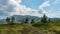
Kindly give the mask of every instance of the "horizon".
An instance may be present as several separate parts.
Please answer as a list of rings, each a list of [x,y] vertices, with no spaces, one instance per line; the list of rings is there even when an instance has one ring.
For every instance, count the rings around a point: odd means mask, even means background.
[[[3,18],[9,17],[15,15],[25,15],[36,16],[41,17],[44,13],[50,18],[60,18],[60,0],[0,0],[0,19],[5,19]]]

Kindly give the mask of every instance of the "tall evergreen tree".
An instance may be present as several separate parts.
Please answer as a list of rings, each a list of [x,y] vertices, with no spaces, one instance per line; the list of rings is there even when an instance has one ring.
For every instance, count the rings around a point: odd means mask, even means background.
[[[32,19],[31,22],[32,25],[34,23],[34,19]]]
[[[47,21],[47,15],[46,17],[45,13],[41,19],[41,22],[46,23]]]
[[[49,24],[51,21],[49,18],[48,20]]]
[[[11,22],[14,23],[15,18],[13,16]]]
[[[9,25],[10,23],[10,18],[8,17],[7,16],[6,21]]]
[[[28,23],[28,17],[26,17],[25,22],[26,23]]]
[[[13,25],[15,18],[13,16],[11,19],[10,25]]]

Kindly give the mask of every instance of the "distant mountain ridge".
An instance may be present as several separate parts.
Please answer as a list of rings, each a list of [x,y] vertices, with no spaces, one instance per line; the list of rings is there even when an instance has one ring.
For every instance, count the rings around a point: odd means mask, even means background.
[[[36,20],[41,18],[36,16],[24,15],[26,16],[20,15],[14,15],[11,17],[15,17],[15,21],[21,21],[26,19],[27,16],[29,21],[33,19]]]
[[[10,17],[10,18],[14,17],[15,19],[15,21],[21,22],[21,21],[26,19],[27,16],[29,20],[33,20],[31,19],[37,20],[41,18],[36,16],[24,15],[26,16],[20,15],[14,15]],[[7,19],[0,19],[0,22],[7,22],[5,20]]]
[[[40,21],[40,17],[35,16],[25,15],[26,16],[20,15],[14,15],[9,18],[14,17],[15,19],[15,21],[21,22],[21,21],[26,19],[27,16],[30,22],[33,18],[35,21]],[[48,18],[51,20],[60,20],[60,18]],[[7,19],[0,19],[0,22],[7,22],[5,20]]]

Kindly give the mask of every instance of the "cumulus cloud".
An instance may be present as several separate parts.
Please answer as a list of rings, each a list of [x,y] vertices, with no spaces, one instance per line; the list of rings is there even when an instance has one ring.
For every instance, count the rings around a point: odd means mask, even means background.
[[[8,16],[17,15],[31,15],[35,16],[36,14],[36,16],[40,15],[37,10],[29,8],[28,8],[24,5],[19,4],[21,3],[21,0],[0,0],[0,14],[1,18],[4,18]],[[2,12],[1,13],[1,11],[2,11]],[[2,14],[4,15],[1,15]]]
[[[19,3],[18,0],[12,0],[14,1],[10,0],[9,1],[9,5],[12,5],[14,7],[13,10],[14,12],[11,13],[11,15],[15,15],[13,14],[18,15],[31,15],[29,14],[33,11],[37,11],[36,10],[29,8],[28,8],[24,5],[19,4],[22,2],[20,1]]]
[[[18,15],[28,15],[37,16],[41,17],[42,15],[42,13],[46,13],[46,11],[44,9],[45,7],[50,6],[49,1],[45,1],[45,2],[41,4],[43,5],[40,5],[38,10],[30,8],[28,8],[24,5],[19,4],[23,1],[19,0],[0,0],[0,17],[2,18],[6,18],[7,16]],[[1,13],[1,11],[2,11],[2,12]],[[4,15],[1,15],[2,14]]]
[[[14,12],[14,5],[9,1],[13,1],[14,0],[0,0],[0,16],[1,18],[5,18],[7,16],[11,16],[12,12]],[[16,2],[14,2],[14,3],[15,3]]]

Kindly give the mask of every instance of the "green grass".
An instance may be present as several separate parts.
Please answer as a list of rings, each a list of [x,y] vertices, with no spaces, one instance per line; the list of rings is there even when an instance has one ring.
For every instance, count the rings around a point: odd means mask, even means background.
[[[56,34],[60,34],[60,20],[55,20],[57,21],[52,21],[49,23],[45,23],[47,24],[39,23],[41,24],[37,23],[33,24],[33,27],[32,24],[19,24],[15,23],[11,26],[7,24],[0,24],[0,34],[22,34],[22,33],[26,34],[24,33],[28,34],[32,34],[32,32],[35,33],[39,32],[38,31],[44,34],[45,33],[52,34],[52,32]]]

